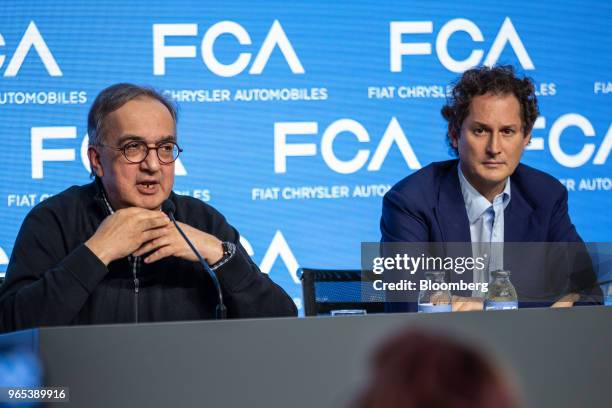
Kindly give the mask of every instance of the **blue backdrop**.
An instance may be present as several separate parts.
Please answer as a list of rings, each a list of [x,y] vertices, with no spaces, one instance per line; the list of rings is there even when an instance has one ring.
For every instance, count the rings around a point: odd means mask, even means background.
[[[0,6],[0,133],[3,143],[0,171],[0,270],[5,270],[20,224],[33,205],[71,185],[88,183],[86,114],[97,93],[110,84],[127,81],[159,88],[180,106],[179,143],[185,150],[177,167],[176,192],[195,196],[215,206],[239,229],[255,262],[301,304],[301,290],[296,275],[297,267],[359,268],[361,241],[377,241],[382,195],[398,180],[430,162],[450,158],[445,139],[445,124],[439,113],[449,83],[471,65],[509,63],[537,81],[541,113],[523,161],[561,179],[569,189],[570,215],[586,241],[610,241],[612,113],[612,28],[612,6],[599,1],[391,2],[379,6],[361,2],[215,2],[209,1],[73,2],[3,2]]]

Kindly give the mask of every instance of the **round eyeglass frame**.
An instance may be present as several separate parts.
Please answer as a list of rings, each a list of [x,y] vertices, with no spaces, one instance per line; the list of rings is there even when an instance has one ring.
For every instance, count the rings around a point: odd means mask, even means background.
[[[139,164],[145,161],[149,154],[150,150],[155,150],[157,158],[161,164],[170,164],[176,161],[180,155],[183,150],[177,143],[172,141],[162,142],[157,143],[154,147],[149,147],[147,143],[143,141],[131,141],[126,143],[123,147],[118,147],[99,143],[98,146],[106,147],[113,150],[122,152],[125,159],[129,162],[133,164]],[[129,158],[126,150],[128,145],[132,143],[138,143],[146,148],[146,152],[142,160],[134,161]],[[160,157],[159,150],[162,146],[167,144],[171,144],[176,147],[177,151],[176,157],[171,161],[165,161]]]

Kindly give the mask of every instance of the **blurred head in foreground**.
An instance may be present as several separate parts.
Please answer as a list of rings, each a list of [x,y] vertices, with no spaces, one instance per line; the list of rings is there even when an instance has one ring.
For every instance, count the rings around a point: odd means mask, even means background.
[[[386,341],[374,352],[369,382],[365,389],[352,404],[354,408],[486,408],[517,408],[521,406],[518,401],[516,389],[508,382],[500,369],[474,348],[437,333],[433,334],[425,331],[411,329],[403,331]]]

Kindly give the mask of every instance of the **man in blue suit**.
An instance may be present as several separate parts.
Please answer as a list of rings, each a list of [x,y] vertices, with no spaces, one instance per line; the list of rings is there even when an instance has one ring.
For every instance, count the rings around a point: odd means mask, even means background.
[[[503,246],[503,242],[567,242],[581,245],[582,241],[568,215],[567,192],[563,185],[550,175],[520,163],[520,158],[531,137],[532,128],[539,113],[533,82],[528,78],[518,78],[511,66],[499,66],[494,68],[484,67],[467,70],[453,88],[451,97],[441,113],[448,122],[448,143],[458,159],[433,163],[397,183],[384,197],[381,221],[382,242],[470,242],[474,245],[489,243]],[[555,306],[570,306],[580,298],[578,291],[593,285],[596,277],[590,268],[582,269],[579,273],[569,272],[566,277],[553,267],[542,257],[512,256],[507,249],[497,260],[491,257],[488,269],[464,276],[475,282],[489,282],[489,272],[495,269],[510,269],[520,296],[556,300]],[[482,296],[453,297],[453,310],[482,310]],[[391,305],[390,311],[406,310],[406,304]],[[525,261],[531,262],[530,268]]]

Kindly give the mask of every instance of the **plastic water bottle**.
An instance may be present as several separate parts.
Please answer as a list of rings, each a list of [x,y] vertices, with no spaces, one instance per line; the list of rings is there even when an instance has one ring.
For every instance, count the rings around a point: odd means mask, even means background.
[[[510,281],[510,271],[506,270],[499,270],[491,272],[491,280],[488,286],[488,290],[486,296],[484,306],[485,310],[511,310],[518,309],[518,302],[516,290]]]
[[[607,286],[607,290],[606,288],[605,295],[604,304],[607,306],[612,306],[612,283],[608,283]]]
[[[424,274],[428,282],[427,287],[419,292],[418,303],[418,312],[422,313],[452,312],[451,294],[444,280],[445,275],[445,271],[431,271]]]

